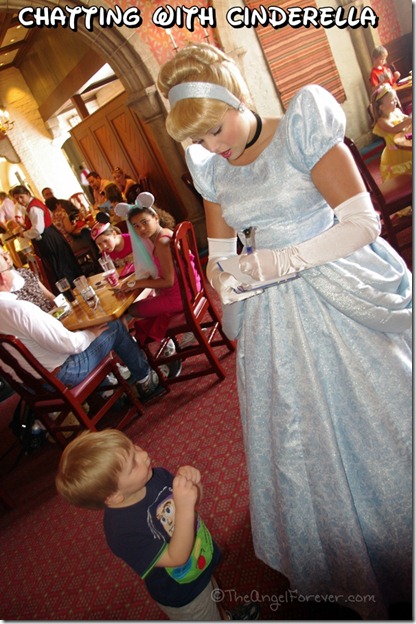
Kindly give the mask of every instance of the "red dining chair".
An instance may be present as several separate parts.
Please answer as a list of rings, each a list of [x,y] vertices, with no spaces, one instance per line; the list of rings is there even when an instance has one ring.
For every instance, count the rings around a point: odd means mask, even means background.
[[[84,211],[88,213],[89,211],[89,206],[90,202],[88,200],[87,196],[82,192],[78,192],[73,194],[69,197],[69,200],[76,208],[82,212]]]
[[[115,424],[108,418],[108,425],[120,429],[124,428],[136,417],[142,414],[142,405],[127,382],[120,374],[117,364],[117,357],[111,353],[77,386],[70,388],[65,385],[43,367],[17,337],[0,333],[0,368],[2,376],[32,410],[35,415],[56,442],[63,448],[80,431],[86,428],[92,431],[97,431],[97,426],[117,401],[125,394],[130,402],[124,409],[122,418]],[[117,378],[117,385],[106,383],[106,378],[111,372]],[[112,390],[113,394],[104,400],[100,395],[106,390]],[[85,407],[88,399],[88,414]]]
[[[226,347],[228,354],[235,351],[234,343],[228,339],[223,331],[221,321],[208,291],[205,277],[198,254],[198,249],[192,223],[185,221],[176,226],[171,242],[171,247],[177,276],[181,292],[183,305],[183,313],[174,314],[171,318],[165,337],[160,343],[148,337],[140,343],[147,356],[151,367],[157,370],[159,377],[163,379],[163,373],[160,369],[161,365],[180,360],[184,363],[182,371],[177,377],[165,379],[164,386],[206,375],[215,373],[220,380],[224,379],[226,375],[216,351],[217,347]],[[175,342],[176,353],[168,356],[164,352],[167,344],[171,338]],[[193,342],[181,345],[180,335],[193,333],[194,338]],[[194,367],[187,367],[186,361],[201,355],[205,356],[205,366],[203,360],[196,363],[193,359]],[[198,288],[191,259],[200,278],[200,287]]]
[[[38,255],[31,251],[27,258],[29,267],[47,289],[51,292],[55,292],[54,284],[53,275],[51,270],[47,262],[43,261]]]
[[[412,176],[408,174],[402,174],[378,185],[371,174],[365,163],[363,158],[353,140],[345,136],[344,143],[349,149],[359,170],[367,189],[370,194],[374,207],[379,213],[381,217],[383,226],[382,234],[400,254],[406,249],[412,246],[411,236],[407,237],[397,237],[401,232],[412,227],[412,217],[398,215],[397,213],[405,208],[412,206]]]

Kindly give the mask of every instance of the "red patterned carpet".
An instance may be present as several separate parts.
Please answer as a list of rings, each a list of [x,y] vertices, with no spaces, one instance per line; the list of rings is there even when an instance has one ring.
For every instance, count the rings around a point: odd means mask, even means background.
[[[13,467],[20,450],[19,444],[0,462],[1,489],[13,497],[14,509],[7,511],[0,505],[0,620],[128,620],[145,621],[166,619],[147,594],[144,584],[128,566],[113,556],[106,545],[102,530],[102,513],[74,508],[65,503],[56,493],[53,483],[61,451],[53,444],[45,442],[40,448],[25,456]],[[357,620],[353,612],[331,606],[291,601],[286,578],[259,561],[254,554],[250,527],[247,478],[235,378],[235,353],[221,359],[228,377],[221,383],[212,375],[173,386],[170,393],[145,409],[145,415],[131,424],[126,433],[149,452],[155,466],[162,465],[174,472],[182,464],[192,464],[199,468],[203,476],[204,496],[199,510],[224,554],[215,578],[224,592],[224,607],[233,606],[251,599],[261,602],[261,620]],[[0,403],[0,457],[16,441],[8,425],[19,397],[14,395]],[[391,619],[412,619],[407,615]]]
[[[1,618],[7,620],[156,620],[165,618],[147,595],[144,584],[128,567],[109,552],[101,529],[101,513],[73,508],[59,498],[54,489],[54,478],[60,454],[59,448],[46,441],[41,448],[24,457],[12,471],[7,473],[19,452],[19,446],[1,461],[2,485],[14,500],[15,508],[10,511],[1,510],[0,520],[1,540]],[[135,421],[127,431],[130,437],[149,451],[155,465],[162,465],[173,471],[182,464],[188,463],[197,466],[203,474],[204,497],[200,507],[200,512],[223,551],[223,560],[218,570],[217,579],[226,596],[224,604],[241,602],[247,594],[262,598],[262,619],[281,619],[285,607],[275,608],[274,597],[284,592],[287,585],[283,577],[257,560],[252,547],[249,517],[247,480],[235,381],[235,354],[222,359],[227,371],[227,379],[219,384],[213,376],[178,384],[158,402],[146,408],[145,416]],[[8,426],[17,397],[13,396],[1,403],[0,429],[1,433],[0,454],[15,440]]]

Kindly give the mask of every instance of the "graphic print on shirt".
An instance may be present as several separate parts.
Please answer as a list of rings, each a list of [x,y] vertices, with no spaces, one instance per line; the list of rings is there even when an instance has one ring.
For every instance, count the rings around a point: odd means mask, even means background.
[[[178,583],[189,583],[197,579],[211,562],[213,555],[213,542],[210,534],[202,520],[197,515],[196,520],[196,532],[194,544],[188,561],[182,566],[165,568],[167,573]],[[168,544],[175,530],[175,507],[173,496],[172,488],[165,486],[158,494],[153,502],[149,507],[147,513],[147,519],[149,527],[155,538],[162,539]]]

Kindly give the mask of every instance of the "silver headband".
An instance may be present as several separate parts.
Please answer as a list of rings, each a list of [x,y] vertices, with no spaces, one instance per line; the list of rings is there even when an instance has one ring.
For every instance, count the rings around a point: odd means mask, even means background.
[[[174,86],[170,90],[168,96],[169,102],[172,108],[178,101],[185,99],[198,98],[206,98],[215,99],[223,102],[240,111],[245,108],[240,100],[224,87],[218,84],[203,82],[186,82]]]

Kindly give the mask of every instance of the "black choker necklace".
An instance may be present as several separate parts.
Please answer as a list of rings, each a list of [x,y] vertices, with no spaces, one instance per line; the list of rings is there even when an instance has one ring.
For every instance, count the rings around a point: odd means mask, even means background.
[[[252,111],[251,111],[255,117],[257,125],[256,126],[256,130],[254,135],[252,139],[246,144],[245,149],[246,149],[250,147],[255,144],[255,143],[258,139],[261,133],[262,129],[262,122],[261,118],[256,112]]]

